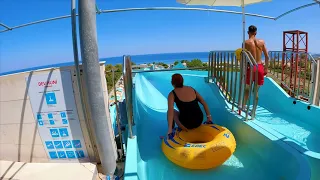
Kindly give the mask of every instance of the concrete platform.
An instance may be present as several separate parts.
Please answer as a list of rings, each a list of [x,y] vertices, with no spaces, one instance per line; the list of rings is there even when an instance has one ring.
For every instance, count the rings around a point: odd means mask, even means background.
[[[95,164],[89,163],[28,163],[20,162],[6,161],[0,160],[0,179],[28,180],[70,180],[74,179],[81,180],[96,180],[98,177],[97,168]]]

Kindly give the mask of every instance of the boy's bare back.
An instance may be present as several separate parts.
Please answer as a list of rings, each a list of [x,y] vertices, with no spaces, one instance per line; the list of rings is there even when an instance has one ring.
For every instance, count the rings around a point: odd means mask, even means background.
[[[255,59],[258,65],[262,63],[261,56],[263,51],[266,56],[267,52],[267,51],[265,47],[265,41],[261,39],[251,38],[245,41],[245,49],[247,49],[252,54]]]

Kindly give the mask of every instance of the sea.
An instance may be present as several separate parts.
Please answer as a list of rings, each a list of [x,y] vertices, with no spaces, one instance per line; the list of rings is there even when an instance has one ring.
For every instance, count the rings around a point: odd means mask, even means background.
[[[161,62],[169,64],[176,62],[174,61],[188,60],[199,59],[203,62],[208,62],[208,60],[209,52],[181,52],[177,53],[168,53],[154,54],[136,55],[132,55],[131,58],[132,61],[137,64],[146,64],[156,62]],[[60,67],[74,65],[74,63],[71,59],[69,62],[54,64],[50,64],[42,66],[30,67],[27,68],[10,71],[4,72],[0,72],[0,76],[11,74],[28,71],[53,67]],[[112,57],[102,58],[98,59],[101,61],[105,61],[106,64],[110,64],[114,65],[123,63],[123,56],[119,56],[117,57]],[[316,53],[312,54],[314,58],[320,58],[320,54],[314,54]],[[262,53],[262,61],[264,61],[264,56]]]
[[[139,55],[135,55],[131,56],[131,61],[137,64],[151,63],[155,62],[159,62],[168,63],[166,64],[174,63],[175,61],[199,59],[204,62],[208,61],[209,52],[187,52],[185,53],[169,53],[155,54]],[[106,64],[116,64],[123,63],[123,57],[113,57],[109,58],[103,58],[100,60],[106,61]]]
[[[131,57],[131,61],[137,64],[151,63],[156,62],[161,62],[169,64],[174,63],[175,61],[199,59],[204,62],[208,62],[208,60],[209,52],[186,52],[184,53],[168,53],[156,54],[136,55],[132,55]],[[0,72],[0,76],[12,74],[22,72],[53,67],[60,67],[74,65],[74,63],[71,59],[70,62],[61,63],[55,64],[50,64],[42,66],[31,67],[17,70],[4,72]],[[114,65],[123,63],[123,56],[119,56],[121,57],[114,57],[102,58],[98,59],[101,61],[105,61],[106,64],[110,64]]]

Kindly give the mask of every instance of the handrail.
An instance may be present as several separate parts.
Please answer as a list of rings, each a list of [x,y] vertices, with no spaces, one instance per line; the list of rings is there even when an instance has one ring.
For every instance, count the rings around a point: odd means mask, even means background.
[[[112,79],[114,95],[115,100],[116,112],[116,121],[119,135],[120,143],[121,147],[120,145],[120,148],[121,153],[120,156],[121,161],[124,154],[123,143],[122,137],[121,126],[119,117],[120,115],[120,111],[118,103],[117,94],[116,95],[117,89],[116,91],[117,87],[116,89],[115,71],[114,69],[110,70],[112,71]]]
[[[320,106],[320,81],[319,83],[320,79],[320,63],[318,63],[316,69],[318,70],[316,71],[315,72],[315,82],[317,82],[313,85],[315,85],[314,94],[314,104],[318,106]]]
[[[253,91],[251,91],[253,83],[253,78],[252,78],[254,74],[254,67],[255,65],[257,70],[258,69],[258,65],[250,52],[246,50],[245,50],[243,51],[242,52],[242,60],[245,59],[245,61],[241,61],[245,64],[249,63],[251,72],[250,75],[250,88],[248,97],[247,102],[245,102],[247,106],[246,113],[246,120],[248,120],[249,108],[251,93]],[[256,98],[254,98],[252,113],[251,116],[253,120],[255,116],[256,106],[257,108],[258,99]],[[245,84],[246,77],[246,73],[243,73],[247,70],[247,66],[243,66],[246,67],[242,69],[243,77],[242,75],[243,81],[243,82],[245,82],[240,84]],[[257,83],[254,83],[254,97],[257,97]],[[258,71],[255,71],[255,79],[258,79]],[[243,97],[243,99],[240,104],[240,107],[242,110],[241,105],[243,102],[245,97]],[[245,86],[244,88],[246,88]]]
[[[208,62],[208,78],[207,82],[209,83],[210,79],[211,76],[212,78],[212,69],[211,71],[212,67],[211,69],[212,59],[212,53],[209,53]]]
[[[218,85],[219,89],[225,97],[228,102],[232,104],[232,112],[236,106],[240,115],[243,110],[245,113],[245,120],[248,120],[248,117],[250,109],[250,101],[246,102],[247,108],[245,109],[241,108],[243,107],[242,102],[244,102],[246,89],[245,85],[246,71],[249,65],[250,69],[250,83],[249,88],[252,89],[253,81],[253,74],[257,80],[258,75],[257,70],[254,75],[253,67],[258,65],[249,52],[245,51],[241,55],[244,60],[239,64],[238,60],[236,60],[234,51],[211,51],[209,57],[209,61],[208,65],[209,69],[208,76],[208,80],[212,79]],[[253,120],[255,116],[255,111],[258,101],[254,97],[253,108],[250,115]],[[257,86],[255,83],[254,88],[254,96],[257,97]],[[248,96],[249,96],[248,100],[249,100],[252,94],[250,90]],[[240,70],[240,77],[238,80],[238,73]],[[237,94],[239,96],[236,98]],[[239,83],[239,86],[236,85]]]
[[[316,94],[318,88],[318,84],[319,78],[317,75],[317,71],[319,71],[319,68],[317,68],[318,60],[315,60],[313,56],[306,52],[279,51],[270,51],[269,54],[270,59],[269,68],[268,68],[270,73],[273,77],[288,93],[291,96],[301,100],[307,101],[312,104],[316,104],[317,99]]]
[[[126,107],[128,123],[129,134],[129,138],[133,138],[132,126],[134,123],[133,118],[132,93],[132,75],[131,60],[130,56],[123,56],[123,72],[124,86],[126,102]]]
[[[318,91],[319,85],[318,86],[320,79],[318,71],[320,71],[320,68],[318,68],[318,65],[320,62],[319,63],[317,59],[316,61],[312,55],[308,53],[308,56],[311,60],[313,64],[312,68],[311,69],[311,81],[312,85],[310,94],[310,98],[309,102],[313,104],[317,104],[317,102],[320,97],[318,97],[316,92]],[[320,96],[320,94],[318,94],[318,96]]]

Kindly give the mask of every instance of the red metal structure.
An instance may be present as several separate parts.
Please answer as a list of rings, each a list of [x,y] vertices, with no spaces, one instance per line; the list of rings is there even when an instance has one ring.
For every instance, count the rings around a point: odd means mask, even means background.
[[[300,81],[300,77],[298,80],[298,75],[306,72],[306,67],[308,56],[307,58],[306,54],[303,55],[297,53],[307,53],[308,51],[308,33],[303,31],[295,30],[291,30],[293,31],[284,31],[283,34],[283,51],[286,52],[292,52],[291,54],[289,53],[284,53],[282,59],[282,70],[281,79],[282,81],[281,86],[286,89],[287,89],[289,94],[293,97],[297,90],[300,91],[303,89],[304,92],[304,86],[305,82],[302,83],[302,88],[301,86],[299,81]],[[304,60],[305,65],[301,65],[301,62],[298,61],[303,61],[301,60]]]

